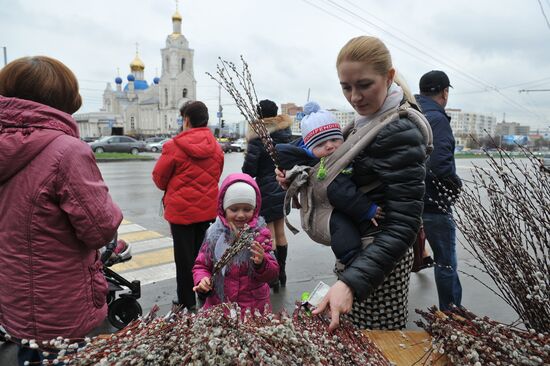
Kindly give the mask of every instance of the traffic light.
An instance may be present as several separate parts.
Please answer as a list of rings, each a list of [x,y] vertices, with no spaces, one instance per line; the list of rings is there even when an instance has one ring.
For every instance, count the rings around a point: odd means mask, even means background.
[[[225,120],[222,119],[221,122],[221,128],[222,130],[225,126]]]

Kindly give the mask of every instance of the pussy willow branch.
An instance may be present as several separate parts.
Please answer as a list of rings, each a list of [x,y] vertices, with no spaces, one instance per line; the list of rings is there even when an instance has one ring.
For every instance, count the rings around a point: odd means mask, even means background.
[[[241,114],[260,138],[266,150],[277,167],[279,166],[279,162],[272,138],[266,128],[262,118],[258,112],[258,100],[255,88],[250,71],[249,66],[241,55],[242,69],[239,71],[234,63],[219,58],[219,63],[216,68],[216,77],[208,72],[206,74],[220,85],[233,99]],[[235,83],[234,76],[237,81]]]
[[[465,184],[460,195],[454,195],[450,189],[440,182],[435,182],[440,188],[441,200],[455,200],[456,211],[455,221],[465,240],[464,246],[482,266],[483,270],[493,281],[499,290],[501,297],[515,310],[526,325],[540,332],[550,332],[550,174],[541,169],[538,160],[528,151],[522,148],[526,160],[521,161],[500,149],[497,159],[487,153],[489,167],[485,168],[475,165],[472,172],[472,181]]]

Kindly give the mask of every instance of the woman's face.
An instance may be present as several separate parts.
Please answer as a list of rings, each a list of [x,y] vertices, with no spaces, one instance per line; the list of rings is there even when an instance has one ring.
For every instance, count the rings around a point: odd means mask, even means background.
[[[393,81],[395,73],[394,68],[390,69],[387,75],[381,75],[374,71],[373,67],[365,62],[355,61],[343,61],[337,66],[338,75],[344,96],[359,115],[368,116],[377,112],[382,106],[387,95],[387,91]]]

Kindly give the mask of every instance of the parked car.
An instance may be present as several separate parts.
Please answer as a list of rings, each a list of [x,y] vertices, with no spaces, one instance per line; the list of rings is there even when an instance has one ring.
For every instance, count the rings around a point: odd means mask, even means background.
[[[218,142],[224,153],[227,153],[232,151],[231,148],[231,143],[228,141],[219,141],[218,139]]]
[[[543,156],[539,158],[540,164],[540,170],[542,171],[549,172],[550,174],[550,154],[544,154]]]
[[[99,138],[97,137],[81,137],[81,140],[85,142],[90,143],[95,141]]]
[[[146,146],[147,151],[158,152],[162,151],[162,148],[163,144],[170,140],[170,138],[165,138],[159,142],[147,143]]]
[[[246,142],[244,139],[240,139],[231,143],[230,147],[232,152],[233,151],[241,152],[246,150]]]
[[[145,142],[148,143],[156,143],[161,141],[165,139],[165,137],[160,136],[156,136],[154,137],[150,137],[145,139]]]
[[[146,146],[145,142],[136,140],[136,139],[126,136],[104,136],[96,141],[89,144],[93,151],[97,153],[110,152],[117,152],[130,153],[135,155],[146,150]]]

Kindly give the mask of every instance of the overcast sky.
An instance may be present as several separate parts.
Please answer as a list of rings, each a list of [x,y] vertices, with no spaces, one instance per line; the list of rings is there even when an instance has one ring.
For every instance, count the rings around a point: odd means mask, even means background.
[[[183,32],[194,52],[195,77],[197,81],[197,97],[207,103],[214,121],[219,91],[216,85],[204,72],[215,72],[218,57],[237,62],[241,53],[249,64],[260,99],[268,98],[280,103],[293,102],[303,106],[310,88],[312,98],[324,107],[351,110],[341,93],[335,70],[335,58],[340,48],[352,37],[365,34],[379,36],[390,48],[395,66],[405,79],[414,93],[418,93],[418,80],[427,70],[438,69],[446,71],[453,86],[448,107],[473,112],[493,114],[500,123],[503,118],[537,127],[550,127],[550,92],[517,92],[522,89],[550,89],[550,21],[550,0],[403,0],[385,1],[363,0],[180,0],[179,10],[183,17]],[[171,16],[175,10],[175,0],[0,0],[0,47],[7,47],[8,61],[19,57],[40,54],[58,58],[74,71],[80,82],[84,104],[80,112],[97,111],[101,106],[101,97],[107,81],[113,83],[118,67],[124,80],[129,71],[129,64],[135,54],[135,42],[139,43],[140,56],[145,65],[145,78],[150,83],[161,67],[160,49],[165,46],[166,36],[172,32]],[[241,119],[229,95],[222,94],[225,121],[233,122]]]

